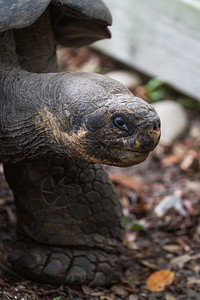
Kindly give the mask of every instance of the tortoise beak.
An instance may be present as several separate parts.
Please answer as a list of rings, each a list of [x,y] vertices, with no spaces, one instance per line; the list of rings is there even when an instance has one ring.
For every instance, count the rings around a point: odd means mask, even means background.
[[[142,127],[137,134],[135,139],[134,150],[138,149],[138,152],[149,152],[153,150],[157,145],[160,139],[160,133],[161,135],[160,128],[160,120],[158,116],[153,122],[149,125],[142,126]]]

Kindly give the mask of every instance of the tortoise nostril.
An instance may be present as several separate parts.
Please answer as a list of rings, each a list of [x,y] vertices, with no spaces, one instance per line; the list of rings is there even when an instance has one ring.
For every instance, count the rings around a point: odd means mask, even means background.
[[[159,133],[160,131],[160,122],[158,121],[154,123],[150,129],[150,130],[153,134],[153,131],[155,133]]]
[[[156,123],[153,127],[153,131],[160,131],[160,122],[156,122]]]
[[[157,125],[154,125],[153,130],[156,131],[157,129]]]

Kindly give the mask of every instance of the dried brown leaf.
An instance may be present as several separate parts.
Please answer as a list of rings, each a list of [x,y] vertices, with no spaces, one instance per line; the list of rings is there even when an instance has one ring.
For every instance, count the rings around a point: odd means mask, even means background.
[[[191,256],[187,254],[173,258],[170,262],[171,265],[176,265],[180,267],[178,268],[183,268],[184,264],[188,262],[192,259],[192,256]]]
[[[167,292],[166,294],[165,292],[165,299],[168,300],[175,300],[178,298],[175,298],[172,294]]]
[[[172,154],[168,156],[163,159],[161,163],[162,167],[168,167],[177,163],[181,160],[180,159],[177,155],[173,154]]]
[[[124,240],[123,242],[124,246],[128,246],[126,247],[136,250],[138,249],[138,247],[135,243],[136,237],[137,237],[137,233],[135,232],[129,232],[125,234]]]
[[[105,296],[103,291],[96,291],[98,292],[91,293],[91,297],[92,296],[96,297]]]
[[[184,171],[192,170],[194,171],[198,171],[200,167],[199,164],[199,156],[198,152],[194,150],[190,150],[187,154],[184,159],[180,165],[181,169]]]
[[[147,267],[151,269],[156,270],[158,269],[158,265],[157,267],[156,265],[145,260],[140,260],[140,263]]]
[[[174,278],[174,272],[173,272],[169,270],[161,270],[155,272],[150,275],[146,282],[146,288],[151,291],[157,292],[165,290],[165,286],[167,286],[171,284],[173,282]]]
[[[137,87],[134,93],[136,97],[138,97],[148,102],[149,102],[149,100],[147,96],[147,91],[145,86],[140,86],[138,87]]]
[[[84,293],[84,294],[89,295],[90,295],[95,292],[95,290],[85,285],[82,285],[81,287]]]
[[[187,279],[187,287],[189,288],[193,286],[193,285],[197,285],[200,286],[200,278],[190,277],[188,278]]]
[[[109,296],[100,296],[100,300],[114,300],[114,298]]]
[[[165,245],[162,247],[165,251],[174,253],[175,251],[175,253],[181,251],[182,249],[182,247],[178,245],[174,245],[170,244],[172,245]]]
[[[128,295],[128,293],[126,289],[121,285],[114,285],[111,287],[111,291],[120,296],[123,296],[124,297]]]
[[[128,300],[138,300],[138,299],[137,295],[132,294],[130,295],[129,296]]]
[[[187,199],[186,198],[183,202],[185,207],[190,215],[195,215],[197,212],[193,205],[191,201]]]
[[[0,286],[9,287],[10,287],[10,284],[6,283],[4,280],[0,279]]]
[[[138,181],[135,181],[131,178],[118,173],[109,173],[109,176],[112,182],[116,183],[123,186],[136,191],[139,195],[143,196],[144,194],[144,190],[143,192],[144,187],[143,183]]]

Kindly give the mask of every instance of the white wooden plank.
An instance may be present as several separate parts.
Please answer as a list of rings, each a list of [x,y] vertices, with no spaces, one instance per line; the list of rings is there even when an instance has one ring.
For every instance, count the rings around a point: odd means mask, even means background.
[[[111,27],[112,39],[95,43],[95,47],[147,74],[151,76],[157,76],[177,89],[199,100],[200,98],[200,1],[194,0],[161,0],[157,1],[153,0],[103,0],[110,9],[113,17],[113,26]]]

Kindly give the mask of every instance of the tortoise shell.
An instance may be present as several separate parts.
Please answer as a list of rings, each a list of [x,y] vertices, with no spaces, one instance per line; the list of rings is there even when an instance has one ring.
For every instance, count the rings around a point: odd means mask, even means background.
[[[0,0],[0,32],[6,31],[10,29],[18,29],[30,26],[32,24],[44,13],[48,6],[50,6],[52,22],[52,27],[57,43],[63,46],[74,47],[79,47],[93,42],[100,39],[110,37],[110,33],[107,26],[112,24],[112,19],[109,11],[101,0],[46,0],[28,0],[24,1],[20,0]]]

